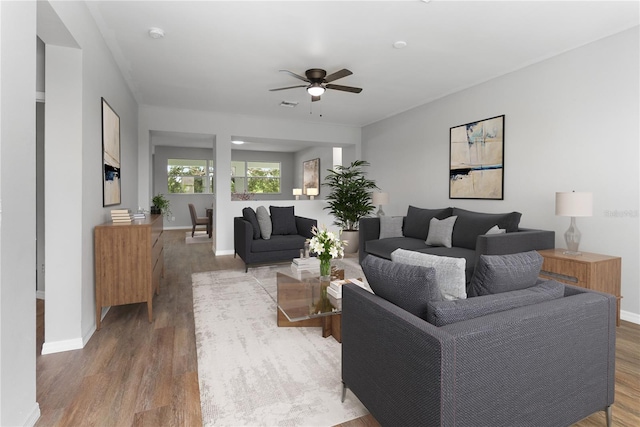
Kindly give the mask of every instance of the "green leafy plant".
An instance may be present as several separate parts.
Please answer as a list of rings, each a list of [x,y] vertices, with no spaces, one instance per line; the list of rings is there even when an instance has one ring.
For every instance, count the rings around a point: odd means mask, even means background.
[[[330,188],[331,192],[326,198],[328,205],[323,209],[328,209],[336,219],[334,223],[343,230],[350,231],[358,230],[358,223],[360,219],[369,215],[375,208],[371,201],[372,190],[378,188],[373,180],[367,179],[363,167],[369,166],[368,162],[361,160],[356,160],[348,166],[337,166],[335,170],[328,169],[329,174],[322,185]]]
[[[153,206],[162,213],[165,217],[169,218],[172,214],[170,206],[171,202],[162,194],[160,193],[155,196],[152,199]]]

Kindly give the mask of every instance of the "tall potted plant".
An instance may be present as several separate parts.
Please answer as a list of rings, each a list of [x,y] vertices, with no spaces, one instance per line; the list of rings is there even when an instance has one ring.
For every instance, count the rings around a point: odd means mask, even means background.
[[[367,179],[363,168],[370,165],[367,161],[357,160],[346,166],[339,165],[332,169],[328,169],[329,173],[322,185],[330,188],[332,192],[325,198],[329,204],[323,209],[328,209],[335,218],[335,224],[342,229],[342,239],[348,242],[345,252],[354,253],[358,251],[358,227],[360,219],[371,214],[375,208],[371,200],[373,190],[378,188],[373,180]]]

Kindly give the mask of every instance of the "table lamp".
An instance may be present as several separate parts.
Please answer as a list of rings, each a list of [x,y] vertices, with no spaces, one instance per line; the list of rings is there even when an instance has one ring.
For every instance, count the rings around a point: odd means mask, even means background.
[[[385,216],[385,214],[382,208],[382,205],[386,205],[389,201],[389,197],[388,193],[382,192],[374,192],[372,196],[372,203],[379,206],[379,208],[377,212],[377,216],[379,217],[381,216]]]
[[[314,200],[314,197],[318,195],[319,193],[319,192],[318,188],[307,188],[307,195],[308,195],[310,200]]]
[[[593,198],[592,193],[588,192],[556,192],[556,216],[566,216],[571,217],[570,226],[564,235],[568,250],[563,253],[570,255],[582,255],[578,250],[581,238],[581,233],[576,225],[576,217],[585,217],[592,216],[592,212]]]
[[[293,195],[295,196],[295,200],[299,200],[300,196],[301,194],[302,196],[302,189],[300,188],[293,188]]]

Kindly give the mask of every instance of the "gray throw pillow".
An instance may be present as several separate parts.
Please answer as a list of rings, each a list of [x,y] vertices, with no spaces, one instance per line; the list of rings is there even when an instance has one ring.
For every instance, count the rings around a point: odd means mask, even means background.
[[[460,299],[466,298],[466,277],[465,273],[466,261],[464,258],[457,258],[444,256],[440,256],[401,249],[397,249],[391,253],[391,259],[395,262],[426,267],[431,267],[435,269],[436,281],[443,297],[445,300]]]
[[[375,294],[405,310],[425,320],[427,319],[427,305],[429,301],[441,300],[441,294],[435,279],[435,270],[431,268],[397,263],[370,255],[363,260],[361,266],[368,283]]]
[[[448,248],[452,248],[452,236],[455,223],[458,217],[452,216],[448,218],[440,220],[436,218],[432,218],[430,221],[429,231],[426,241],[426,245],[437,246],[443,246]]]
[[[539,275],[543,260],[542,256],[536,251],[529,251],[520,253],[504,255],[481,255],[479,260],[475,268],[470,284],[469,296],[479,296],[499,293],[528,288],[535,285]]]
[[[272,224],[271,219],[268,212],[264,206],[259,206],[256,210],[256,214],[260,229],[261,237],[266,240],[270,239],[272,232]]]
[[[427,237],[431,219],[434,218],[443,219],[451,216],[452,208],[432,209],[426,209],[409,206],[405,220],[404,219],[403,234],[406,237],[410,237],[425,241]]]
[[[389,238],[396,237],[403,237],[403,233],[402,229],[403,223],[404,218],[400,216],[398,217],[393,217],[381,216],[380,219],[380,230],[379,239]]]
[[[294,235],[298,234],[295,218],[294,207],[292,206],[286,207],[270,206],[269,210],[270,210],[272,226],[272,235]]]
[[[247,207],[242,210],[244,219],[251,223],[253,230],[253,239],[260,239],[261,233],[259,223],[255,212],[252,207]]]
[[[529,288],[492,295],[481,296],[462,300],[446,301],[432,301],[428,303],[428,322],[436,326],[441,326],[516,308],[539,303],[563,297],[565,287],[562,283],[552,280],[538,281],[538,284]]]

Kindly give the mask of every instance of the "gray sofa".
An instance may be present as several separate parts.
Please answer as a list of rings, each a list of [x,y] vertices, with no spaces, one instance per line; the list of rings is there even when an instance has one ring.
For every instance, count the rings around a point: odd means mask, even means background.
[[[467,311],[476,311],[469,319],[437,326],[385,299],[353,285],[343,286],[342,315],[342,360],[343,400],[348,387],[382,425],[483,427],[516,426],[554,427],[570,425],[600,410],[606,410],[608,426],[611,421],[611,406],[614,400],[616,300],[614,296],[554,282],[555,287],[562,287],[552,299],[513,308],[499,307],[515,293],[532,292],[532,288],[456,301],[435,302],[435,304],[463,305]],[[394,289],[409,280],[395,271],[389,289]],[[477,313],[478,305],[494,308],[490,314]],[[404,266],[413,269],[426,267]]]
[[[391,253],[398,248],[436,255],[462,258],[466,259],[466,271],[467,283],[471,278],[475,266],[481,254],[498,255],[554,248],[555,244],[555,231],[519,228],[521,214],[517,212],[494,214],[475,212],[453,207],[438,209],[425,209],[409,206],[407,216],[394,218],[401,221],[401,225],[392,230],[384,230],[380,220],[389,222],[390,218],[362,218],[359,223],[359,259],[361,263],[368,254],[391,260]],[[451,238],[452,247],[426,245],[431,218],[444,219],[457,216]],[[484,234],[494,226],[507,231],[502,234]],[[383,236],[393,236],[381,238],[381,231]]]
[[[245,273],[250,266],[257,264],[284,261],[290,261],[300,255],[300,249],[304,248],[305,241],[312,237],[311,228],[317,225],[317,220],[294,215],[292,206],[289,220],[296,224],[283,232],[278,232],[278,224],[274,222],[273,227],[274,234],[269,233],[268,239],[263,238],[263,234],[259,233],[259,223],[253,223],[244,217],[234,217],[234,252],[245,262]]]

